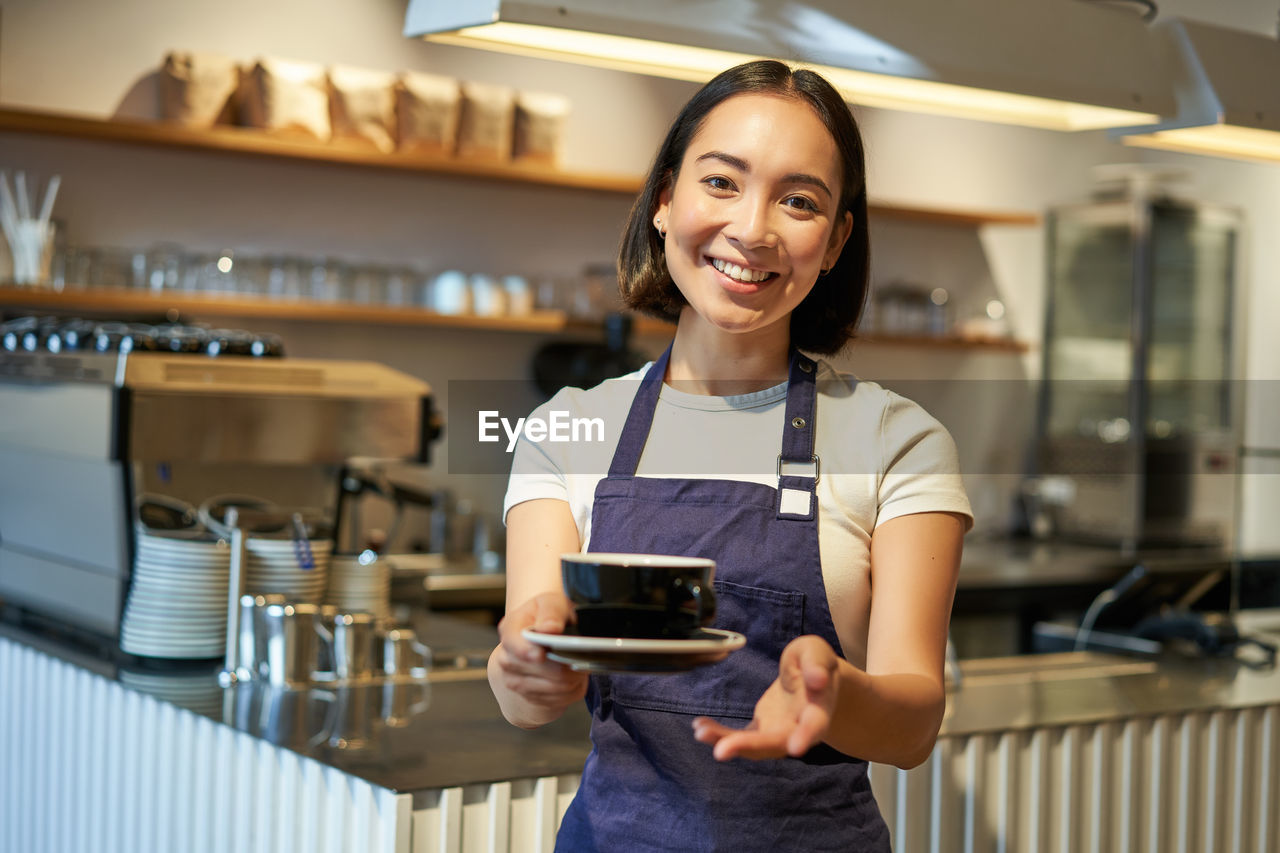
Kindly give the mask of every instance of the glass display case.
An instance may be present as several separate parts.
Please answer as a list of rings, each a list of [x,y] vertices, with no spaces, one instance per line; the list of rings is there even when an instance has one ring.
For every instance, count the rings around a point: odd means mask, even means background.
[[[1048,300],[1037,460],[1039,474],[1070,483],[1058,517],[1058,532],[1068,538],[1120,544],[1129,548],[1225,544],[1231,541],[1237,496],[1235,486],[1240,423],[1237,370],[1235,259],[1241,217],[1231,209],[1130,192],[1125,197],[1054,208],[1048,218]]]

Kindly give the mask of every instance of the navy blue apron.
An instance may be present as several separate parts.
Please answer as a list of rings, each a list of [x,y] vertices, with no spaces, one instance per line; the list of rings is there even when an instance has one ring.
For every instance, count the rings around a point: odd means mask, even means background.
[[[670,353],[669,348],[641,380],[607,476],[596,488],[589,550],[697,556],[716,560],[717,615],[714,626],[745,634],[748,644],[720,663],[676,675],[593,675],[586,700],[592,713],[592,751],[585,764],[580,788],[565,816],[557,840],[556,851],[733,851],[889,851],[889,833],[871,793],[866,764],[821,744],[799,759],[715,761],[711,747],[693,740],[691,720],[701,714],[739,728],[751,720],[756,702],[776,677],[782,650],[796,636],[816,633],[842,654],[825,593],[818,542],[814,424],[816,398],[815,363],[798,352],[792,352],[780,460],[805,464],[814,476],[780,476],[778,487],[734,481],[634,477],[649,432]]]

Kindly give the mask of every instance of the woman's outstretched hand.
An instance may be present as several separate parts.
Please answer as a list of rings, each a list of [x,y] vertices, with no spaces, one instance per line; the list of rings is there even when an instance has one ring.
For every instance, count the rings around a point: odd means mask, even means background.
[[[780,659],[778,676],[757,702],[752,722],[744,729],[731,729],[707,717],[698,717],[693,722],[695,738],[700,742],[713,745],[714,758],[721,761],[737,758],[764,759],[803,755],[826,737],[835,710],[839,659],[830,645],[820,637],[809,635],[790,641]]]

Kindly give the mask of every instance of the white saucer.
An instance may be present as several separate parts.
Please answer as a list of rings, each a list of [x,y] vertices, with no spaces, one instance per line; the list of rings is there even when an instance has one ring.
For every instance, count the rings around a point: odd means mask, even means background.
[[[574,670],[591,672],[648,673],[681,672],[723,660],[732,652],[743,647],[747,640],[742,634],[722,629],[706,628],[685,639],[640,639],[581,636],[573,633],[547,634],[527,629],[522,632],[525,638],[550,650],[547,658],[568,665]]]

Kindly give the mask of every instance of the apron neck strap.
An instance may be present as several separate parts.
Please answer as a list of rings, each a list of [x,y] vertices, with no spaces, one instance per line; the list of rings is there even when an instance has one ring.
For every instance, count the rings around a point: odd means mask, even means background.
[[[780,474],[783,462],[814,466],[814,480],[817,476],[814,452],[814,423],[816,411],[816,362],[793,348],[790,354],[789,378],[779,466]],[[631,406],[609,469],[609,477],[634,477],[646,443],[672,349],[670,344],[642,378]]]
[[[642,379],[630,409],[609,469],[609,478],[634,476],[648,436],[671,352],[672,345],[668,345],[662,354],[651,366]]]
[[[816,407],[816,362],[793,348],[791,352],[784,430],[782,438],[781,461],[811,464],[814,453],[814,435]]]

